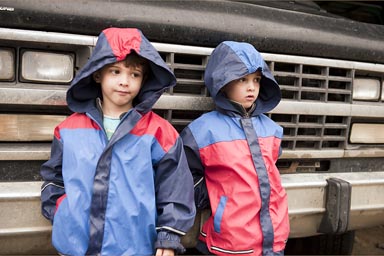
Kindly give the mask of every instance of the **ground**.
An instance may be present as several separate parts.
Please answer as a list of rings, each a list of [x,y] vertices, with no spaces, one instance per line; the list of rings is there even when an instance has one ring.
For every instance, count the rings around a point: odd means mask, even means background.
[[[355,242],[354,244],[353,255],[384,255],[384,226],[380,226],[378,227],[367,229],[357,230],[355,234]]]

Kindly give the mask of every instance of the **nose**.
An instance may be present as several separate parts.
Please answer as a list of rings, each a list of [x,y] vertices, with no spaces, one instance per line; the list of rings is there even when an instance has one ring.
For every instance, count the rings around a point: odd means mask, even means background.
[[[127,74],[123,74],[120,76],[120,80],[119,85],[124,87],[128,87],[129,86],[130,76]]]
[[[255,91],[256,86],[251,80],[248,84],[247,90],[250,91]]]

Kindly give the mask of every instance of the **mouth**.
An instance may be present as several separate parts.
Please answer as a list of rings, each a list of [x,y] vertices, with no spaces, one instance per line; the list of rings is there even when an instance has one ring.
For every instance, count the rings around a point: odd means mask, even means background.
[[[126,95],[131,93],[127,91],[126,91],[115,91],[119,94]]]
[[[249,95],[247,96],[246,97],[247,100],[252,100],[252,101],[256,98],[252,95]]]

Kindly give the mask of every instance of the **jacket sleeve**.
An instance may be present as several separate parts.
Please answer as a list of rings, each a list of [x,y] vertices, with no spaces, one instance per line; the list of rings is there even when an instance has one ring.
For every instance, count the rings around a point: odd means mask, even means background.
[[[155,180],[156,200],[158,217],[157,224],[158,236],[155,244],[155,248],[174,249],[178,252],[183,252],[184,249],[180,242],[180,236],[185,235],[193,225],[196,212],[193,195],[193,181],[192,176],[189,170],[181,139],[178,135],[174,144],[166,153],[159,162],[155,165]]]
[[[277,161],[281,156],[283,152],[283,149],[281,143],[283,136],[283,129],[285,129],[281,126],[277,124],[276,123],[278,132],[279,135],[278,136],[280,139],[280,141],[277,146],[278,146],[278,154],[275,160],[275,164]]]
[[[201,161],[199,150],[198,146],[194,137],[190,129],[186,127],[181,134],[188,163],[190,169],[193,177],[194,183],[194,194],[196,206],[199,209],[204,209],[210,207],[209,199],[204,174],[204,168]]]
[[[44,181],[41,190],[41,194],[42,212],[43,216],[53,222],[54,215],[56,210],[56,206],[58,202],[60,197],[63,197],[65,193],[62,174],[62,144],[58,138],[54,136],[51,148],[51,154],[50,159],[41,166],[40,173]]]

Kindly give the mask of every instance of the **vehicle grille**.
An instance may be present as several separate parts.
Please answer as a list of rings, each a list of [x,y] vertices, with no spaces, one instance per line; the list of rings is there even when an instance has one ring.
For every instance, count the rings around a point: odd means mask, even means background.
[[[283,100],[298,102],[313,102],[320,103],[335,102],[339,103],[350,104],[352,100],[352,83],[355,72],[350,68],[341,68],[324,65],[319,65],[300,63],[300,61],[290,62],[285,62],[273,59],[274,55],[266,55],[265,59],[281,88]],[[282,114],[273,112],[268,114],[271,118],[284,127],[283,148],[292,150],[299,149],[318,149],[343,148],[346,142],[349,125],[351,118],[346,116],[320,115]],[[177,86],[168,92],[171,95],[191,95],[203,97],[209,97],[209,93],[205,87],[203,79],[205,65],[208,59],[208,55],[185,54],[179,53],[169,53],[161,52],[162,56],[174,72],[178,80]],[[188,111],[162,110],[155,110],[161,115],[168,120],[180,131],[191,121],[201,115],[204,111],[197,111],[192,109]]]
[[[284,135],[282,145],[284,149],[318,149],[343,148],[345,144],[349,125],[348,125],[350,118],[346,117],[338,116],[310,115],[293,115],[269,114],[270,117],[284,127]]]
[[[306,65],[294,63],[285,63],[270,61],[268,63],[276,79],[280,86],[282,93],[282,98],[300,101],[305,100],[321,102],[336,102],[347,103],[351,102],[351,98],[352,80],[354,72],[346,69],[326,67],[322,66]]]
[[[379,77],[383,82],[383,66],[377,67],[373,64],[336,60],[296,56],[262,53],[263,56],[280,86],[282,94],[282,102],[278,107],[267,114],[275,121],[284,127],[283,150],[311,150],[346,149],[348,142],[349,126],[357,119],[347,110],[355,105],[352,98],[352,85],[355,78],[366,77]],[[162,57],[174,72],[177,78],[177,85],[166,92],[160,100],[161,104],[156,103],[154,110],[173,124],[179,132],[192,121],[213,108],[213,103],[204,84],[204,70],[210,54],[213,49],[211,48],[153,43]],[[55,114],[66,115],[64,92],[65,86],[38,85],[41,92],[32,89],[36,84],[26,85],[16,79],[17,87],[12,83],[6,84],[11,88],[9,92],[4,88],[4,95],[2,103],[5,107],[2,113],[8,113]],[[93,45],[96,41],[96,37],[81,37],[84,41],[82,46],[64,44],[56,50],[66,51],[73,46],[78,62],[79,68],[84,64]],[[44,47],[34,41],[36,37],[34,32],[33,37],[26,31],[19,31],[14,40],[32,40],[32,46]],[[371,115],[371,120],[362,120],[366,122],[382,122],[379,115]],[[67,36],[54,34],[58,37],[57,46],[62,41],[68,40]],[[292,103],[294,107],[287,111],[281,107]],[[384,103],[382,99],[375,103],[371,102],[359,103],[368,105]],[[29,97],[20,89],[25,87],[31,92]],[[365,109],[359,114],[361,119],[364,114],[373,111]],[[333,112],[333,105],[341,106],[340,111]],[[51,43],[52,37],[46,37],[47,44]],[[10,99],[20,99],[16,105]],[[41,33],[39,39],[45,37],[47,33]],[[27,46],[25,42],[16,51]],[[0,30],[4,35],[9,33]],[[36,104],[34,108],[29,107]]]

